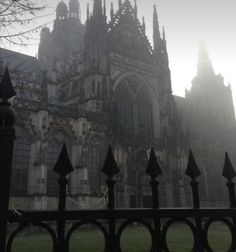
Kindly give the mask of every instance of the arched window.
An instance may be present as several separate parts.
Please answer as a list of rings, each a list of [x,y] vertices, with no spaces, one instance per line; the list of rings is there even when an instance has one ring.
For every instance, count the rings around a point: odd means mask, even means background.
[[[16,140],[14,144],[13,157],[12,169],[11,182],[11,195],[14,196],[23,196],[27,195],[28,191],[28,174],[30,161],[31,143],[29,139],[21,134],[15,138],[17,139]]]
[[[70,146],[68,143],[68,140],[66,136],[61,132],[57,132],[57,134],[55,135],[49,140],[47,150],[47,195],[52,196],[58,196],[58,174],[53,170],[56,163],[58,159],[64,143],[66,143],[67,145],[67,149],[70,156]]]
[[[153,113],[152,102],[150,94],[148,88],[137,78],[133,76],[130,76],[121,81],[118,85],[115,91],[115,107],[114,114],[115,122],[113,128],[121,134],[119,135],[128,136],[137,136],[143,140],[151,140],[153,137],[154,126],[153,125]]]
[[[88,151],[86,158],[86,166],[88,169],[89,180],[90,190],[92,193],[96,192],[100,192],[100,188],[101,162],[102,162],[101,157],[101,150],[100,146],[96,143],[93,142],[89,144]]]
[[[115,105],[115,109],[114,113],[115,119],[115,127],[118,131],[124,133],[122,134],[128,135],[132,134],[133,130],[133,109],[131,97],[129,90],[126,83],[122,82],[118,87],[116,90],[115,95],[115,100],[116,98]]]
[[[138,134],[145,139],[151,139],[153,136],[153,115],[152,108],[151,99],[149,95],[147,90],[144,87],[140,89],[136,97],[137,105],[137,120]]]

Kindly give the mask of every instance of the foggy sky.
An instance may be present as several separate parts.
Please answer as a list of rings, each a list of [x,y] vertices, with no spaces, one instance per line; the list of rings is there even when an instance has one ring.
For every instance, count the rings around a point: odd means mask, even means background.
[[[185,88],[191,87],[191,81],[196,74],[196,70],[198,50],[198,42],[203,39],[208,47],[209,53],[211,59],[216,73],[221,73],[225,79],[226,84],[231,83],[234,93],[234,98],[236,102],[236,13],[236,0],[143,0],[137,0],[138,4],[138,13],[139,17],[145,16],[147,33],[148,37],[152,42],[152,22],[153,4],[156,3],[159,17],[160,26],[165,26],[171,73],[173,90],[175,94],[183,96]],[[32,46],[25,49],[12,47],[11,49],[15,49],[19,51],[36,56],[37,50],[36,46]],[[53,14],[59,0],[44,0],[48,7],[52,7],[46,11]],[[81,4],[82,19],[84,22],[86,11],[86,5],[88,1],[92,7],[92,0],[80,0]],[[114,0],[115,9],[119,0]],[[46,21],[54,19],[54,16],[50,16]],[[110,0],[107,0],[107,5],[110,6]],[[69,0],[64,0],[67,4]]]

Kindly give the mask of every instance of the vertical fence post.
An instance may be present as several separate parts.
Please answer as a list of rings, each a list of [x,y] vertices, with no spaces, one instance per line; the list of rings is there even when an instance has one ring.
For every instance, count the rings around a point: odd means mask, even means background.
[[[67,177],[66,176],[73,171],[73,167],[68,156],[66,145],[64,143],[62,150],[54,168],[54,171],[58,173],[60,176],[58,181],[59,185],[59,197],[58,210],[63,212],[66,208],[66,187],[68,183]],[[57,251],[63,252],[67,252],[68,250],[65,243],[65,220],[58,220],[57,226],[58,242],[58,247]]]
[[[152,195],[153,207],[154,209],[158,209],[159,207],[159,197],[158,190],[159,182],[157,178],[158,176],[162,174],[162,169],[161,171],[160,165],[157,160],[155,152],[153,148],[151,148],[151,152],[148,164],[146,171],[147,174],[151,176],[151,179],[150,184],[152,188]],[[161,225],[159,216],[154,218],[155,238],[156,238],[154,246],[154,251],[160,252],[161,250],[162,252],[161,235]]]
[[[233,180],[236,176],[236,173],[232,165],[231,161],[227,152],[225,154],[225,158],[224,167],[222,175],[228,180],[227,186],[228,186],[230,202],[231,204],[231,208],[235,208],[236,207],[235,192],[235,188],[234,190],[235,184],[233,181]]]
[[[116,175],[120,171],[114,158],[111,147],[110,145],[108,151],[104,166],[103,167],[102,172],[108,176],[108,178],[106,182],[108,187],[108,208],[109,210],[113,210],[115,206],[115,195],[114,190],[115,180],[113,179],[114,175]],[[110,218],[109,221],[109,238],[108,251],[111,252],[116,252],[117,250],[116,228],[115,218]]]
[[[192,152],[191,149],[189,153],[189,158],[187,168],[185,174],[191,178],[191,180],[190,184],[192,189],[193,203],[195,209],[199,209],[200,208],[200,204],[198,186],[199,182],[196,180],[199,175],[200,177],[201,173],[196,162]],[[202,221],[201,217],[196,217],[195,220],[198,231],[198,236],[197,243],[196,245],[199,252],[204,252],[204,245],[203,234]]]
[[[9,74],[8,69],[6,69],[5,73],[2,80],[0,84],[0,100],[1,98],[0,107],[0,170],[1,174],[0,179],[0,251],[5,252],[6,248],[7,228],[7,223],[9,202],[10,186],[11,171],[12,165],[13,149],[15,137],[15,131],[14,127],[15,119],[15,113],[11,108],[8,99],[16,95],[12,85]]]
[[[231,161],[227,152],[225,154],[225,158],[224,167],[222,175],[228,180],[227,186],[229,191],[229,196],[231,207],[232,208],[236,208],[235,188],[235,182],[234,184],[233,180],[236,176],[236,173],[233,166],[232,165]],[[235,229],[236,227],[236,219],[234,216],[233,218],[233,222]]]

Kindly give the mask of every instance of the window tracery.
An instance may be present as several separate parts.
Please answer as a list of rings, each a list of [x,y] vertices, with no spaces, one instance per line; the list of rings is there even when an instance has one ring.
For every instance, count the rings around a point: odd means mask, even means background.
[[[11,194],[12,196],[16,196],[27,195],[28,191],[28,176],[30,160],[31,144],[30,140],[25,136],[23,134],[19,134],[16,138],[13,151],[12,173],[11,182]]]
[[[153,138],[153,108],[150,94],[147,88],[138,78],[134,77],[129,77],[122,80],[119,84],[115,91],[114,120],[114,130],[120,134],[118,135],[129,136],[137,136],[143,140],[148,140]]]

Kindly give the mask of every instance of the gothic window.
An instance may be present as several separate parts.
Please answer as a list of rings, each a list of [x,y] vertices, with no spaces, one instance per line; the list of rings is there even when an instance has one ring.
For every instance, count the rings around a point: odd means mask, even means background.
[[[64,142],[68,143],[67,138],[60,132],[58,132],[53,138],[49,140],[48,144],[47,153],[47,195],[52,196],[57,196],[58,194],[58,174],[53,170],[62,149],[63,143],[66,143]],[[67,144],[67,149],[70,155],[70,146]]]
[[[114,115],[116,119],[115,120],[115,126],[118,131],[121,132],[126,135],[130,135],[132,133],[133,129],[133,111],[132,102],[129,90],[128,89],[126,83],[121,83],[118,87],[115,94],[116,100]]]
[[[93,192],[98,192],[100,191],[99,184],[99,180],[101,168],[101,150],[98,144],[94,143],[91,143],[89,146],[86,161],[86,165],[88,169],[89,178],[90,182],[90,191]]]
[[[133,77],[129,77],[121,81],[117,88],[115,92],[114,122],[115,122],[113,126],[115,130],[119,132],[119,134],[126,136],[133,136],[135,135],[143,139],[147,139],[149,140],[153,138],[153,111],[151,98],[148,90],[137,78]]]
[[[13,155],[12,173],[11,180],[11,195],[14,196],[22,196],[27,195],[28,175],[29,166],[30,162],[30,157],[31,145],[30,141],[26,138],[22,136],[18,136],[16,139],[14,146]]]
[[[152,110],[152,106],[150,97],[146,89],[145,88],[141,88],[138,93],[136,98],[137,100],[137,122],[138,132],[139,136],[140,136],[146,139],[151,139],[153,136],[153,125]]]
[[[92,93],[95,94],[96,90],[96,86],[95,81],[94,79],[92,82]]]

